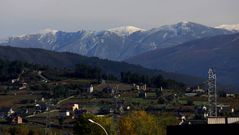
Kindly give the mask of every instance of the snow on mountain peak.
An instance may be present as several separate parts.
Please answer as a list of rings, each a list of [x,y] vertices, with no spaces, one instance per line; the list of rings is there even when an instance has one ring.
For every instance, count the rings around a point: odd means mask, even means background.
[[[46,34],[50,33],[54,35],[58,32],[58,30],[47,28],[46,29],[40,30],[40,34]]]
[[[120,36],[128,36],[135,32],[142,31],[146,31],[144,29],[138,28],[134,26],[123,26],[119,27],[110,29],[107,30],[114,33],[115,33]]]
[[[167,25],[160,26],[162,27],[152,29],[152,31],[156,32],[160,30],[173,31],[175,32],[179,30],[179,29],[183,30],[188,31],[190,30],[194,23],[187,21],[182,21],[175,24]]]
[[[186,21],[182,21],[178,23],[185,24],[191,23],[192,22]]]
[[[174,24],[174,26],[178,26],[185,27],[185,26],[189,27],[200,26],[198,25],[203,26],[200,24],[188,21],[182,21],[176,24]]]
[[[239,24],[227,25],[229,24],[222,24],[224,25],[217,26],[214,28],[224,29],[232,31],[239,31]]]

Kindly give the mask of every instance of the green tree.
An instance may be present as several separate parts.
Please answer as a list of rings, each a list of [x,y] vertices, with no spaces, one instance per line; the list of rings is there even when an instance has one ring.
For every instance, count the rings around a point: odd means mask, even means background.
[[[98,123],[102,125],[110,135],[114,135],[115,133],[114,127],[112,127],[112,118],[110,117],[97,117],[91,114],[84,114],[78,118],[76,123],[73,129],[75,135],[105,135],[105,133],[102,128],[95,124],[88,121],[88,119],[91,119]]]
[[[121,117],[119,124],[120,134],[123,135],[129,135],[127,134],[134,135],[160,135],[159,129],[157,123],[157,118],[154,116],[147,113],[143,111],[135,111],[137,112],[133,112],[123,117]]]

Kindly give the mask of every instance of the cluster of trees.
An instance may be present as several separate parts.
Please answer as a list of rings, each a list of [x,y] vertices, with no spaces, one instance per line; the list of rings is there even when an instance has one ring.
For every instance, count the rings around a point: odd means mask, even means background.
[[[114,135],[118,134],[121,135],[166,135],[166,126],[169,125],[173,125],[178,124],[178,120],[173,116],[169,114],[164,114],[159,116],[150,114],[144,111],[133,111],[135,112],[130,112],[130,113],[120,117],[118,122],[114,121],[113,122],[111,117],[96,117],[93,115],[87,114],[83,115],[78,119],[76,124],[74,128],[74,134],[79,135],[103,135],[105,134],[103,130],[98,126],[95,124],[89,122],[88,119],[92,119],[103,126],[109,134]]]
[[[10,79],[11,78],[16,78],[18,75],[19,74],[21,73],[25,66],[27,66],[27,64],[20,62],[16,61],[12,62],[0,60],[0,81],[5,81]]]
[[[96,66],[92,66],[80,64],[79,64],[75,66],[75,70],[74,71],[73,76],[80,78],[94,79],[101,80],[99,79],[110,80],[117,80],[117,76],[116,78],[113,74],[109,73],[102,72],[104,71],[100,68]]]
[[[80,78],[84,78],[95,79],[100,79],[102,74],[102,72],[100,68],[96,67],[94,67],[86,65],[78,64],[80,65],[76,65],[75,70],[73,74],[73,76]]]
[[[117,76],[116,78],[113,74],[108,73],[104,73],[99,67],[86,65],[82,64],[76,65],[74,69],[49,68],[50,67],[44,66],[36,65],[24,63],[25,62],[15,61],[12,62],[4,60],[0,60],[0,81],[8,81],[14,78],[17,78],[22,71],[27,69],[30,70],[38,70],[40,69],[45,71],[45,74],[43,75],[52,80],[61,80],[67,78],[74,77],[84,79],[94,79],[101,80],[99,79],[112,80],[117,80]]]
[[[9,81],[10,79],[17,78],[22,71],[26,69],[31,70],[44,70],[45,73],[47,73],[43,75],[52,80],[59,80],[67,78],[72,78],[89,79],[102,80],[100,79],[109,80],[118,80],[118,78],[114,75],[105,70],[105,72],[100,68],[96,66],[93,66],[81,64],[76,65],[75,68],[71,69],[54,69],[46,67],[35,65],[25,63],[17,61],[12,62],[0,60],[0,81]],[[150,86],[155,87],[161,87],[171,89],[180,89],[184,88],[184,84],[168,79],[164,79],[161,75],[151,76],[148,75],[129,72],[121,72],[120,76],[120,80],[125,83],[144,83]]]
[[[103,71],[102,69],[96,66],[85,65],[83,64],[79,64],[75,66],[75,68],[71,71],[66,72],[64,75],[68,77],[72,77],[84,79],[94,79],[98,80],[102,79],[107,80],[117,80],[117,76],[116,78],[113,74],[104,72]]]
[[[80,117],[79,117],[73,129],[74,133],[74,135],[105,135],[105,133],[102,128],[95,124],[88,121],[90,120],[87,119],[91,119],[102,125],[110,135],[116,135],[116,131],[115,126],[112,121],[112,118],[110,117],[96,117],[95,115],[89,114],[84,114]]]
[[[182,83],[169,79],[165,79],[160,75],[158,75],[151,77],[147,75],[145,75],[129,72],[121,72],[121,81],[125,83],[144,83],[150,86],[157,87],[161,87],[169,89],[184,89],[185,87],[186,86]]]
[[[150,83],[150,79],[149,76],[145,75],[141,75],[136,73],[126,72],[121,72],[121,81],[125,83],[144,83],[148,84]]]
[[[127,134],[134,135],[147,135],[145,134],[152,135],[163,135],[162,132],[163,132],[161,127],[157,124],[157,119],[155,116],[148,114],[147,113],[143,111],[138,111],[140,112],[133,112],[130,114],[126,116],[121,118],[120,120],[119,129],[121,134],[123,135]]]
[[[33,73],[29,71],[34,71],[43,70],[45,71],[50,69],[48,67],[39,65],[31,64],[19,61],[13,61],[1,60],[0,58],[0,82],[6,82],[11,80],[14,79],[18,78],[21,73],[27,74],[29,75],[25,78],[23,79],[28,80],[37,80],[38,78],[32,74]]]
[[[169,125],[177,125],[178,123],[178,121],[174,115],[169,114],[153,115],[148,113],[144,111],[134,111],[136,112],[132,112],[127,115],[120,118],[119,125],[120,134],[125,135],[125,134],[138,135],[166,135],[166,127]]]

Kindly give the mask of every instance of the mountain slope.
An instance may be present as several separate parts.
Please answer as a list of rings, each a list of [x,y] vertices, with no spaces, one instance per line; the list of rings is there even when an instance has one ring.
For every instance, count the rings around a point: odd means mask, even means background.
[[[77,64],[81,64],[95,66],[100,67],[104,72],[113,74],[119,76],[121,72],[128,72],[128,71],[136,73],[151,75],[155,75],[160,74],[164,76],[166,78],[176,80],[180,82],[183,82],[187,84],[196,84],[202,82],[202,80],[201,79],[186,75],[177,74],[155,70],[146,69],[139,66],[134,65],[125,63],[126,62],[117,62],[106,60],[102,60],[98,58],[94,57],[89,57],[81,56],[76,54],[68,53],[62,53],[50,51],[39,49],[31,49],[0,46],[0,59],[12,61],[16,60],[35,64],[44,65],[52,67],[63,68],[71,68],[75,66]]]
[[[212,37],[191,41],[175,47],[171,48],[164,49],[160,49],[142,54],[143,55],[136,56],[125,61],[134,64],[139,64],[145,67],[155,69],[159,69],[171,72],[181,73],[201,77],[206,77],[208,68],[214,67],[217,73],[218,79],[220,82],[229,84],[238,85],[239,83],[239,62],[238,64],[239,58],[239,34],[235,34],[231,35],[224,35]]]
[[[190,22],[182,22],[172,25],[168,25],[153,29],[149,30],[144,30],[136,27],[130,26],[120,27],[98,32],[90,31],[66,32],[59,31],[53,30],[46,30],[42,33],[32,34],[19,37],[11,37],[5,45],[10,46],[26,48],[40,48],[54,51],[63,52],[71,52],[87,56],[95,56],[100,58],[120,61],[122,60],[142,53],[160,48],[166,48],[174,46],[191,40],[212,36],[226,34],[230,34],[233,32],[222,29],[218,29]]]

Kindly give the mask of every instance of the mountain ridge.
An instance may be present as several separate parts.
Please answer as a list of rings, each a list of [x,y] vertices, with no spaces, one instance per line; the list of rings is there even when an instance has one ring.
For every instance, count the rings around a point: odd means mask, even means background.
[[[5,45],[10,46],[26,48],[40,48],[54,51],[63,52],[70,52],[79,54],[87,56],[93,56],[101,58],[119,61],[142,53],[160,48],[165,48],[172,47],[185,42],[192,40],[216,35],[229,34],[234,33],[228,30],[218,29],[214,28],[195,23],[189,22],[181,22],[176,24],[170,25],[165,25],[158,28],[147,30],[143,30],[139,28],[132,27],[133,31],[129,32],[131,30],[126,27],[117,28],[124,31],[122,32],[128,36],[120,36],[116,33],[118,32],[106,30],[97,32],[93,31],[88,31],[68,32],[58,31],[53,34],[36,34],[28,35],[21,37],[11,37]],[[126,33],[124,33],[126,29]]]

